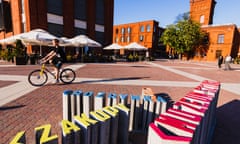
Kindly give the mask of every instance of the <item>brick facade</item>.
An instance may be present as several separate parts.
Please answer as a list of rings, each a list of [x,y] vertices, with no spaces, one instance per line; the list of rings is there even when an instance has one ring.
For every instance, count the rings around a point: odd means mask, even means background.
[[[208,51],[207,51],[205,56],[197,55],[196,55],[194,59],[211,61],[215,61],[219,55],[225,56],[230,54],[233,58],[237,57],[237,54],[239,50],[239,45],[240,41],[239,30],[238,30],[236,25],[234,24],[213,25],[212,26],[213,20],[214,9],[216,2],[217,1],[213,0],[190,0],[190,16],[192,20],[199,22],[202,26],[202,30],[207,32],[209,36],[209,46]],[[202,15],[202,20],[201,18]]]
[[[85,6],[85,20],[80,21],[85,24],[76,26],[75,9],[75,0],[60,0],[62,7],[63,8],[59,7],[62,14],[53,14],[53,15],[57,17],[57,22],[59,22],[58,20],[62,21],[62,23],[55,23],[49,22],[48,14],[52,14],[52,13],[48,12],[50,7],[48,5],[49,1],[31,0],[16,0],[12,1],[8,0],[3,1],[9,1],[11,8],[13,27],[13,31],[5,33],[4,31],[0,32],[0,39],[6,38],[16,34],[29,31],[33,29],[39,28],[44,29],[55,35],[63,37],[68,37],[70,38],[80,33],[75,29],[81,29],[81,34],[84,34],[97,41],[104,45],[112,44],[113,17],[113,10],[114,0],[107,0],[103,1],[101,5],[98,5],[102,8],[98,8],[97,1],[95,0],[88,0],[80,2],[82,7],[84,2]],[[58,27],[62,28],[62,32],[55,30],[53,25],[50,29],[49,27],[49,23],[54,25],[58,24]],[[102,14],[98,14],[98,18],[101,17],[102,23],[98,24],[96,18],[99,9]],[[25,15],[22,17],[23,7]]]
[[[235,58],[237,55],[239,48],[239,33],[237,28],[235,24],[230,24],[226,25],[210,25],[202,27],[202,30],[206,31],[209,35],[209,48],[207,54],[206,60],[209,61],[213,61],[217,59],[220,54],[224,57],[230,54],[231,56]]]
[[[160,37],[163,32],[163,29],[158,26],[159,24],[158,22],[153,20],[148,20],[150,21],[144,21],[132,23],[122,24],[118,25],[114,25],[113,30],[113,43],[117,43],[124,46],[132,42],[136,42],[148,48],[151,53],[155,53],[160,49],[158,46],[158,42]]]
[[[213,23],[213,19],[214,9],[216,3],[215,0],[190,0],[190,15],[191,19],[198,22],[203,25],[213,24],[211,23]]]

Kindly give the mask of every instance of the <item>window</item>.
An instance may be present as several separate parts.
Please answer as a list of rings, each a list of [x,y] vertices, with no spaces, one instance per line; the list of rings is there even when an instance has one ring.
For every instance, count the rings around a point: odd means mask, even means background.
[[[62,0],[47,0],[47,9],[48,13],[50,13],[58,15],[62,15],[63,13],[63,9]]]
[[[130,42],[131,38],[130,40],[130,36],[127,37],[127,42]]]
[[[116,34],[118,34],[119,30],[118,31],[118,27],[115,31]]]
[[[142,42],[144,40],[144,36],[142,35],[140,35],[139,40]]]
[[[115,43],[118,43],[119,40],[117,36],[115,39]]]
[[[200,23],[203,24],[204,22],[205,17],[206,16],[202,15],[200,17]]]
[[[121,30],[122,35],[123,34],[125,33],[125,29],[123,27]]]
[[[218,44],[223,44],[224,42],[224,34],[219,34],[218,37]]]
[[[149,32],[151,31],[151,26],[148,24],[146,28],[148,33]]]
[[[124,37],[122,35],[121,40],[121,42],[124,42]]]
[[[63,25],[56,24],[50,23],[48,23],[48,31],[52,34],[56,36],[61,37],[63,34]]]
[[[144,27],[143,24],[140,28],[140,32],[144,32]]]
[[[0,30],[5,30],[5,32],[9,32],[13,30],[12,25],[12,19],[11,8],[11,4],[9,2],[5,1],[1,2],[0,9],[1,10],[0,17]]]
[[[129,26],[127,29],[128,34],[129,33],[131,33],[131,28]]]
[[[104,0],[97,0],[96,3],[96,23],[102,25],[104,25]]]
[[[75,19],[82,20],[86,20],[86,19],[87,11],[86,13],[87,2],[86,1],[88,0],[74,0],[74,13]]]

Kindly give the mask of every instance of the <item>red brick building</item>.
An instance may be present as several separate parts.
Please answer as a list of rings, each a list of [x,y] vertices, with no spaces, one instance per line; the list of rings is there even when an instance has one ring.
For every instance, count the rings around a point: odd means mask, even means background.
[[[160,54],[162,50],[162,47],[159,46],[159,39],[164,29],[159,27],[159,22],[152,20],[148,20],[150,21],[144,21],[131,23],[116,25],[114,25],[113,30],[113,43],[117,43],[124,46],[132,42],[136,42],[144,46],[149,49],[150,53],[156,55]]]
[[[112,42],[113,24],[113,12],[114,0],[10,0],[1,0],[0,4],[5,8],[1,10],[0,16],[1,20],[0,25],[1,32],[0,33],[0,39],[1,39],[17,34],[29,31],[33,29],[40,28],[44,29],[57,36],[62,37],[72,37],[80,34],[84,34],[97,41],[104,45],[108,45]],[[8,11],[5,10],[8,8]]]
[[[195,59],[211,61],[213,61],[217,59],[219,55],[225,56],[229,54],[234,58],[237,57],[239,50],[240,37],[239,30],[235,24],[227,24],[219,25],[213,24],[213,20],[214,8],[216,4],[217,4],[215,0],[190,0],[190,16],[192,20],[199,22],[202,26],[202,30],[207,32],[209,36],[208,38],[209,40],[209,47],[207,52],[206,50],[206,55],[202,56],[198,54],[196,54]]]

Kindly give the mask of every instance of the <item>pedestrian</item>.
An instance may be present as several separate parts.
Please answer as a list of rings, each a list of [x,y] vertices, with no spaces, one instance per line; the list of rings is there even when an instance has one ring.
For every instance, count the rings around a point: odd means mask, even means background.
[[[230,65],[232,58],[229,54],[227,57],[226,55],[225,62],[225,70],[230,70],[231,69]]]
[[[223,62],[223,56],[221,54],[218,58],[218,68],[220,69]]]

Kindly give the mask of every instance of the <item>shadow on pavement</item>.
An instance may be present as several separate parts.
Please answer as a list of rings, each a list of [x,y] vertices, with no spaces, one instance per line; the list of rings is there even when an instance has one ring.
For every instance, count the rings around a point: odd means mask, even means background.
[[[239,133],[240,127],[240,100],[234,100],[218,108],[217,109],[217,121],[215,131],[213,137],[212,144],[239,144],[240,142],[240,131]]]
[[[129,80],[134,80],[148,78],[150,77],[126,77],[124,78],[114,78],[99,80],[91,80],[87,81],[75,82],[71,83],[74,84],[80,84],[89,83],[104,82],[118,81]]]
[[[18,105],[14,106],[6,106],[0,107],[0,111],[9,110],[20,108],[27,106],[25,105]]]

